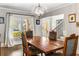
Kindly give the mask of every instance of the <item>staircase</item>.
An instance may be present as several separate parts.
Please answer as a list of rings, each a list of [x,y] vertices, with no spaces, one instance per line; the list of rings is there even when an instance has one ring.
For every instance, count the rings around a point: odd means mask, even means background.
[[[64,38],[63,29],[64,25],[63,27],[64,23],[64,20],[62,19],[56,21],[56,27],[53,29],[56,33],[57,31],[57,38],[59,39],[63,39]]]

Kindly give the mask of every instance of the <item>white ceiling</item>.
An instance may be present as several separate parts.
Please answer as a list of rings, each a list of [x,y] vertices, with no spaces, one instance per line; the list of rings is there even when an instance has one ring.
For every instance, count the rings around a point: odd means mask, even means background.
[[[14,9],[26,11],[28,11],[28,12],[33,14],[33,9],[39,4],[35,3],[0,3],[0,7],[2,7]],[[65,4],[63,3],[41,3],[40,5],[48,10],[46,11],[49,12],[56,9],[57,8]]]

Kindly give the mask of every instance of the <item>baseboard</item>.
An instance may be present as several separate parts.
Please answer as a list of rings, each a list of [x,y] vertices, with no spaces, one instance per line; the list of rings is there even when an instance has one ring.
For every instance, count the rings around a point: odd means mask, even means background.
[[[1,42],[0,47],[8,47],[8,45],[5,45],[3,42],[2,44]]]
[[[5,47],[5,44],[3,43],[2,42],[0,47]]]
[[[79,54],[79,50],[78,49],[76,53]]]

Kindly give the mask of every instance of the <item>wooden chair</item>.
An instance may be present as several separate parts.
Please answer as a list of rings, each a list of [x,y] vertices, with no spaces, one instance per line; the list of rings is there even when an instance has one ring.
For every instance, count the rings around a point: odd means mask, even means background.
[[[29,38],[33,38],[33,31],[29,30],[30,31],[26,31],[26,37]]]
[[[23,51],[23,57],[25,53],[26,56],[38,56],[36,55],[40,53],[41,52],[36,49],[36,48],[29,46],[29,43],[28,45],[26,34],[22,33],[22,39]]]
[[[52,31],[50,32],[49,33],[49,39],[52,40],[57,40],[57,32],[53,31]]]
[[[74,33],[69,36],[71,37],[75,37],[76,35]]]
[[[23,32],[22,35],[22,39],[23,51],[23,57],[25,53],[26,56],[31,55],[31,52],[28,47],[28,41],[27,43],[26,38]]]
[[[58,53],[60,52],[56,53],[58,52],[51,54],[47,54],[51,56],[53,55],[54,56],[75,56],[76,54],[77,47],[78,39],[78,35],[77,37],[74,33],[73,35],[70,35],[70,37],[66,37],[65,39],[64,46],[63,53]]]
[[[75,37],[76,36],[74,32],[73,34],[70,35],[70,37]],[[63,49],[56,51],[57,52],[63,53]]]
[[[76,54],[77,46],[78,40],[78,36],[72,35],[70,37],[66,37],[65,40],[64,46],[63,55],[68,56],[75,56]]]

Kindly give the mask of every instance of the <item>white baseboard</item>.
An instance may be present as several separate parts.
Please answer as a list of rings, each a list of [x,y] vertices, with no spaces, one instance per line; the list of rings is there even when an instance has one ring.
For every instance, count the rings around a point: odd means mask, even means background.
[[[78,49],[76,53],[79,54],[79,50]]]
[[[3,44],[2,42],[0,47],[5,47],[4,42]]]

